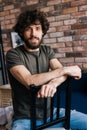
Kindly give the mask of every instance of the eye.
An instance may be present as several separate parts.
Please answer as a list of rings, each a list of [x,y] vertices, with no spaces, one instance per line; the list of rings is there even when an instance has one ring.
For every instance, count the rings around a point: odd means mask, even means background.
[[[36,30],[39,31],[41,30],[41,26],[36,26]]]
[[[31,31],[31,29],[32,28],[29,27],[25,28],[25,31]]]

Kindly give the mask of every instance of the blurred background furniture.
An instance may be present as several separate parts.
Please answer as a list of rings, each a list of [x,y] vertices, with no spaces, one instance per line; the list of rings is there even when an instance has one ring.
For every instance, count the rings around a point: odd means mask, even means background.
[[[3,121],[1,122],[0,123],[0,130],[6,130],[6,127],[5,126],[7,122],[7,118],[5,114],[7,113],[4,112],[5,110],[5,108],[12,105],[11,91],[10,85],[8,84],[4,85],[0,85],[0,106],[1,110],[0,108],[1,112],[0,119]],[[2,109],[3,110],[3,114],[2,111]]]

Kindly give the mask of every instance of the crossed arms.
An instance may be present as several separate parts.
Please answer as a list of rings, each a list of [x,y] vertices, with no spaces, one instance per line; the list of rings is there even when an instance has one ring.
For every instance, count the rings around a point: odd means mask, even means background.
[[[77,65],[73,66],[71,66],[63,67],[60,62],[56,59],[52,59],[51,61],[50,59],[50,65],[51,71],[43,73],[37,74],[32,75],[28,69],[27,71],[27,68],[23,65],[19,65],[15,66],[10,69],[10,73],[20,82],[27,88],[29,89],[29,86],[33,84],[36,86],[40,86],[40,85],[42,86],[40,90],[39,91],[37,96],[40,97],[52,97],[56,91],[56,88],[63,82],[67,79],[67,76],[71,76],[75,78],[76,79],[80,79],[81,77],[81,70]]]

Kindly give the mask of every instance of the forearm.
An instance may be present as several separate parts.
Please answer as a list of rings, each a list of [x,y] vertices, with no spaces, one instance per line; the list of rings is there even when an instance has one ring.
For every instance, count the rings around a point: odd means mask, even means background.
[[[37,74],[33,74],[33,75],[28,71],[30,70],[26,70],[28,69],[23,66],[23,65],[19,65],[19,66],[12,67],[10,70],[11,73],[14,77],[15,78],[25,86],[27,87],[31,85],[32,84],[36,85],[34,86],[39,86],[45,84],[55,78],[60,77],[65,74],[64,73],[64,72],[62,67],[58,69],[53,70],[48,72]]]
[[[81,73],[80,69],[76,66],[70,67],[61,67],[57,69],[53,70],[52,71],[43,73],[37,74],[32,75],[27,68],[26,68],[22,65],[17,65],[19,66],[12,67],[10,70],[11,74],[20,82],[25,86],[27,87],[31,85],[31,84],[35,84],[33,85],[38,86],[43,85],[51,81],[52,82],[51,80],[55,81],[55,83],[56,85],[54,86],[57,86],[63,82],[64,82],[65,78],[64,79],[61,77],[67,75],[72,76],[76,78],[80,78],[81,77]],[[54,79],[56,78],[61,78],[59,79]]]
[[[63,76],[64,74],[63,68],[61,68],[59,69],[53,70],[49,72],[37,74],[31,75],[28,80],[28,85],[31,84],[29,85],[34,84],[35,86],[39,86],[47,83],[51,81],[52,79],[52,81],[56,81],[57,82],[57,86],[58,85],[60,81],[58,82],[57,80],[60,78],[62,83],[65,79],[60,77]],[[64,77],[65,77],[66,76],[64,76]],[[62,80],[63,80],[63,81],[62,82]]]
[[[37,97],[53,97],[57,89],[56,88],[67,79],[67,76],[61,76],[61,77],[53,79],[48,83],[43,85],[42,86],[38,93]]]
[[[54,79],[49,82],[49,84],[52,84],[54,88],[55,86],[56,88],[64,82],[67,78],[66,74],[65,76],[62,76]]]

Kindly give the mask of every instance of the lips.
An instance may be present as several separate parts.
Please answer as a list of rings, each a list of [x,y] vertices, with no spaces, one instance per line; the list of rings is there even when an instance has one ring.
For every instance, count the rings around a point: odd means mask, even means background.
[[[39,40],[35,38],[31,38],[33,39],[29,39],[32,41],[34,41],[32,42]]]
[[[29,40],[35,39],[38,40],[40,39],[37,37],[30,37]]]

